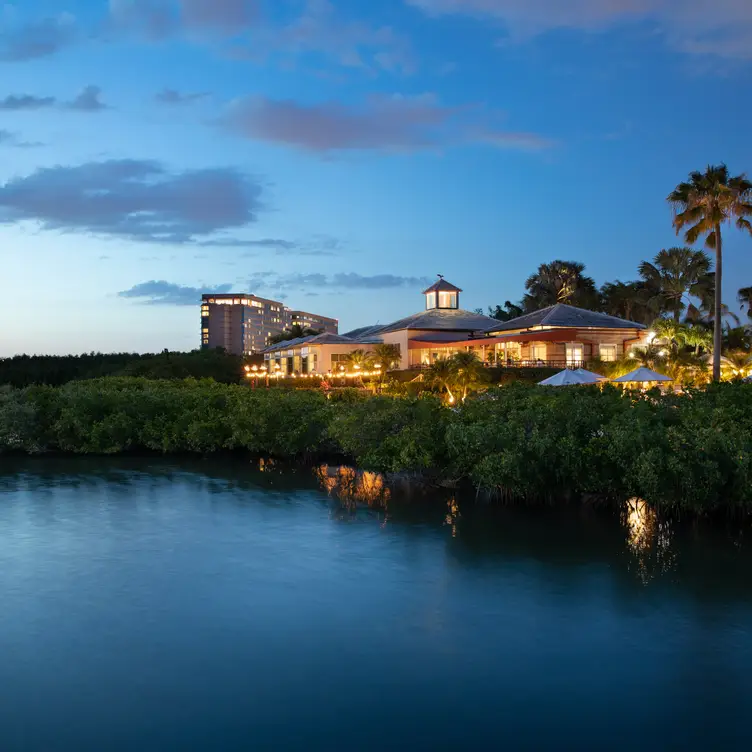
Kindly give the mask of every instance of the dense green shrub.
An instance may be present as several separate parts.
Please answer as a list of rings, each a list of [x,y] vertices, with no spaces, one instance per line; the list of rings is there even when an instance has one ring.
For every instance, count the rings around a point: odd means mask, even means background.
[[[664,508],[701,512],[719,509],[752,511],[752,385],[728,383],[681,395],[627,393],[613,387],[539,388],[522,384],[492,389],[454,409],[445,408],[435,396],[408,397],[374,396],[362,390],[344,388],[327,394],[320,390],[251,389],[247,384],[226,385],[210,380],[157,381],[144,378],[115,377],[69,383],[62,386],[0,387],[0,452],[58,452],[104,454],[133,451],[206,453],[233,450],[290,459],[306,455],[343,455],[365,468],[391,472],[418,472],[434,478],[461,480],[517,498],[556,499],[588,493],[619,498],[638,496]]]

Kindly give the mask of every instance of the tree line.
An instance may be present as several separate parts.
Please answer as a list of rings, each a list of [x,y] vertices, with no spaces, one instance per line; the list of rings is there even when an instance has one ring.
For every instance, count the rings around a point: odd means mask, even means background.
[[[73,381],[92,379],[108,376],[128,376],[161,379],[211,378],[220,383],[238,383],[242,372],[242,359],[221,349],[186,352],[173,352],[166,350],[158,354],[114,353],[109,354],[93,353],[78,355],[22,355],[0,359],[0,384],[7,384],[19,388],[34,384],[57,386]]]

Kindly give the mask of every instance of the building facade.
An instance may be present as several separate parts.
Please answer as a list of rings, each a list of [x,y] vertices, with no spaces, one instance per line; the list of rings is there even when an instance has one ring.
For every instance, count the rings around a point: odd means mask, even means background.
[[[424,292],[425,308],[420,312],[383,326],[364,327],[338,336],[327,334],[296,339],[268,347],[263,351],[268,370],[285,374],[335,374],[348,369],[348,358],[354,350],[372,351],[380,344],[392,344],[400,350],[400,370],[425,368],[437,360],[462,351],[474,351],[485,364],[506,367],[524,367],[547,366],[576,368],[594,359],[617,360],[634,347],[646,344],[651,336],[644,325],[600,313],[560,304],[505,322],[459,308],[460,289],[441,278]]]
[[[290,310],[281,302],[246,294],[207,294],[202,296],[201,307],[201,349],[224,348],[227,352],[239,355],[258,353],[268,346],[271,338],[295,324],[336,334],[338,330],[338,320],[310,313]]]

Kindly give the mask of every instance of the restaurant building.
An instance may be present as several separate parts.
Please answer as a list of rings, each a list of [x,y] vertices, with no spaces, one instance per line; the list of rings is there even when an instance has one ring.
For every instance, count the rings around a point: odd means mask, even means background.
[[[594,359],[617,360],[632,348],[646,343],[650,337],[645,326],[605,314],[559,304],[504,322],[473,312],[461,309],[459,303],[462,290],[441,278],[423,292],[425,306],[424,310],[386,325],[363,327],[341,335],[323,334],[280,343],[264,349],[264,357],[270,368],[288,374],[335,374],[347,369],[348,357],[355,350],[372,351],[378,344],[393,344],[400,350],[400,370],[425,368],[437,360],[461,351],[473,350],[485,364],[512,367],[578,367]]]

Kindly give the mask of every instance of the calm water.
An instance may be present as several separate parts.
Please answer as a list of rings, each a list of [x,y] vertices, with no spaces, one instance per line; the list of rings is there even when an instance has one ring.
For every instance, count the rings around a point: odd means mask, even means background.
[[[623,517],[594,510],[489,510],[443,498],[386,501],[387,511],[343,505],[337,498],[344,479],[329,472],[320,476],[329,493],[306,473],[261,472],[237,465],[52,460],[3,463],[0,476],[0,750],[150,750],[749,749],[749,710],[752,705],[752,551],[749,528],[724,530],[661,525],[639,505]],[[379,495],[378,478],[353,483],[362,499]]]

